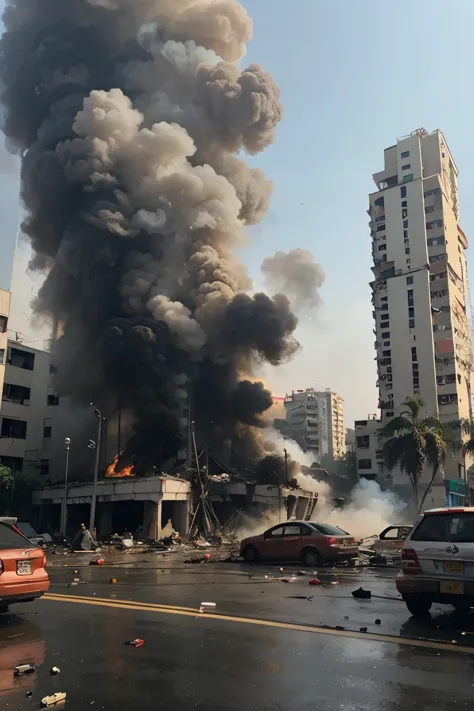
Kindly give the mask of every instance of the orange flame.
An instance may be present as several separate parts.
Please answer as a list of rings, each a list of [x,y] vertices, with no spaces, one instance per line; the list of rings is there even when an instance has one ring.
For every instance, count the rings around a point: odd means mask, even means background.
[[[116,466],[119,459],[119,455],[116,455],[111,464],[107,468],[105,475],[108,478],[113,478],[133,476],[134,474],[134,466],[132,465],[125,467],[118,471],[117,472]]]

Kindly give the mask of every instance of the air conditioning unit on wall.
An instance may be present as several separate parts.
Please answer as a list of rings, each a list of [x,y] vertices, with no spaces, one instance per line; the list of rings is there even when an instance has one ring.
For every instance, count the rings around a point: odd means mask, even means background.
[[[451,402],[451,398],[449,395],[445,395],[440,397],[440,404],[445,405],[450,403]]]

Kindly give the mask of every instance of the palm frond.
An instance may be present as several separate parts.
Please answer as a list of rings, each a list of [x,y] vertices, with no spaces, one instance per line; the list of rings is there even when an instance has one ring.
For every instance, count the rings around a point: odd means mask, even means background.
[[[412,429],[413,425],[412,421],[405,417],[401,415],[392,419],[383,426],[379,431],[379,437],[383,439],[387,439],[395,435],[399,432],[407,430],[408,431]]]
[[[425,429],[432,429],[439,432],[442,435],[445,431],[445,427],[441,421],[437,418],[428,416],[428,417],[422,419],[418,424],[419,427]]]
[[[383,446],[383,450],[384,462],[390,472],[396,467],[400,460],[403,455],[403,446],[400,442],[401,438],[397,437],[393,437],[385,442]]]
[[[465,441],[463,445],[462,446],[462,452],[463,456],[474,456],[474,439],[470,439],[466,441]]]
[[[465,418],[461,420],[461,428],[463,433],[467,435],[468,435],[469,438],[474,439],[474,420],[470,420],[470,419]]]
[[[433,429],[434,430],[428,430],[424,433],[425,445],[425,449],[424,449],[427,462],[434,468],[439,468],[445,461],[447,454],[447,446],[443,436]]]
[[[423,399],[418,396],[408,396],[402,404],[406,406],[408,410],[401,413],[403,414],[405,412],[410,414],[414,423],[417,422],[419,414],[425,404]]]

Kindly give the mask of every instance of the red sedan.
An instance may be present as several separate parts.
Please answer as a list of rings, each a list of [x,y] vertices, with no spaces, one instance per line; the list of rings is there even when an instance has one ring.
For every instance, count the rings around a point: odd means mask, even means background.
[[[45,569],[46,559],[44,552],[23,535],[11,520],[5,519],[0,519],[0,613],[8,611],[8,606],[13,603],[30,601],[43,595],[49,588],[50,583],[48,574]]]
[[[354,538],[340,528],[332,525],[310,521],[292,521],[272,527],[260,535],[243,539],[241,543],[240,554],[246,561],[253,562],[260,560],[275,560],[300,561],[309,566],[317,566],[327,562],[339,562],[353,559],[359,555],[359,549]]]

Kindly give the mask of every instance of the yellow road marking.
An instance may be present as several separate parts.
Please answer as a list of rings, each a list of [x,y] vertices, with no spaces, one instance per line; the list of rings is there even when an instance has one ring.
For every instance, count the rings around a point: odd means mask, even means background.
[[[42,598],[47,600],[108,607],[119,609],[160,613],[182,616],[194,617],[280,629],[333,636],[354,638],[369,641],[374,641],[430,649],[435,649],[465,654],[474,654],[474,648],[427,640],[398,637],[394,635],[387,635],[335,629],[301,624],[280,622],[255,618],[238,617],[224,614],[200,613],[197,609],[169,606],[157,604],[100,598],[81,597],[77,596],[48,593]]]

